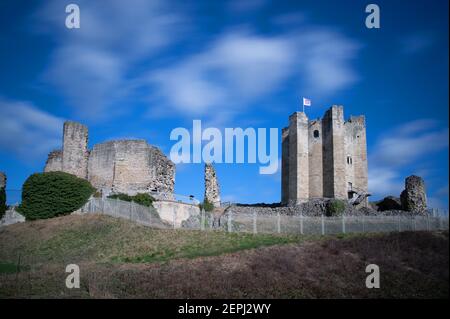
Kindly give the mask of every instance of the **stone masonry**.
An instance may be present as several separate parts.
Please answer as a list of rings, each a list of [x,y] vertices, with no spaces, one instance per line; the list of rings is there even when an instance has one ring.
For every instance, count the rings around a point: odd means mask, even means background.
[[[6,180],[7,182],[6,174],[4,172],[0,172],[0,189],[5,188],[6,188]]]
[[[316,198],[333,198],[345,200],[350,199],[358,194],[368,193],[368,173],[365,120],[364,116],[352,116],[348,121],[344,121],[343,106],[332,106],[325,114],[322,119],[309,120],[304,112],[296,112],[289,117],[289,126],[282,130],[282,204],[291,206],[300,204]],[[367,198],[363,201],[367,204]]]
[[[407,211],[419,213],[425,213],[427,209],[427,200],[424,180],[418,176],[413,175],[405,178],[405,190],[401,193],[400,197],[402,209]]]
[[[65,122],[63,133],[63,149],[50,152],[46,164],[44,171],[63,171],[86,179],[105,196],[111,193],[125,193],[131,195],[139,193],[150,193],[157,197],[172,199],[173,195],[175,179],[175,165],[157,148],[148,144],[145,140],[115,140],[94,145],[93,149],[89,150],[87,145],[88,137],[88,130],[86,126],[75,122]]]
[[[220,192],[219,185],[215,170],[212,164],[208,163],[206,164],[205,165],[205,171],[204,175],[205,179],[205,192],[204,196],[205,200],[206,200],[214,205],[214,207],[220,207],[221,200],[220,197]]]

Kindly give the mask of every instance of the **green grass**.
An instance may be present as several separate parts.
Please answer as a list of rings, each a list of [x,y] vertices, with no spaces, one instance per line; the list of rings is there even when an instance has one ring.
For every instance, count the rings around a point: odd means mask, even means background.
[[[221,231],[206,231],[155,229],[137,225],[131,222],[102,215],[73,216],[16,224],[0,229],[0,298],[167,298],[387,298],[399,297],[404,298],[440,298],[448,296],[448,233],[409,232],[384,234],[341,234],[334,236],[308,236],[237,233],[229,233]],[[371,263],[379,265],[383,272],[383,289],[368,291],[363,285],[366,276],[365,267]],[[81,271],[81,286],[79,290],[65,288],[66,264],[79,264]],[[208,259],[198,258],[204,256],[212,256]]]
[[[48,232],[42,221],[19,225],[27,229],[20,232],[22,236],[16,236],[8,230],[0,234],[0,241],[4,243],[5,248],[0,251],[0,262],[6,263],[14,263],[17,259],[17,252],[21,251],[21,256],[24,264],[35,265],[54,263],[98,262],[103,263],[141,263],[164,262],[174,259],[217,255],[265,246],[294,243],[310,238],[311,236],[229,233],[221,231],[209,231],[153,229],[135,224],[127,221],[106,216],[66,216],[67,222],[62,219],[47,221],[61,224]],[[70,219],[76,220],[70,223]]]

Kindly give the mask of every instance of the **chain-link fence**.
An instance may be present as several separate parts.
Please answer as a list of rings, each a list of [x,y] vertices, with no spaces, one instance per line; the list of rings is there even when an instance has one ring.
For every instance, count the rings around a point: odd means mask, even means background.
[[[299,215],[269,214],[255,212],[251,214],[241,213],[237,214],[229,212],[221,216],[216,216],[202,210],[198,216],[190,216],[197,222],[189,223],[181,223],[185,228],[203,230],[216,230],[220,229],[230,232],[265,233],[303,234],[308,235],[318,234],[324,235],[328,234],[351,233],[378,232],[433,230],[444,230],[449,228],[449,221],[448,216],[444,217],[434,213],[422,215],[394,216],[370,216],[310,217]],[[156,209],[152,207],[146,207],[135,203],[112,199],[93,198],[81,209],[81,213],[101,213],[115,217],[127,219],[143,225],[154,227],[175,228],[176,210],[173,211],[174,216],[165,221],[161,220]]]
[[[266,214],[259,214],[256,212],[252,214],[238,214],[228,213],[220,218],[220,221],[212,222],[213,217],[203,211],[201,213],[201,229],[214,229],[219,227],[230,232],[269,233],[311,234],[319,234],[324,235],[328,234],[351,233],[378,232],[433,230],[444,230],[449,228],[449,221],[448,217],[427,215],[405,216],[352,216],[330,217],[323,216],[319,217],[308,217],[300,215]]]
[[[444,215],[442,211],[432,210],[428,213],[423,215],[371,216],[310,217],[299,215],[271,214],[255,212],[251,214],[247,213],[235,213],[229,212],[219,217],[213,214],[202,211],[197,216],[190,216],[188,222],[181,222],[183,228],[203,230],[222,230],[230,232],[265,233],[306,234],[328,234],[351,233],[378,232],[433,230],[448,230],[449,226],[448,212]],[[80,209],[79,213],[98,213],[129,220],[147,226],[162,228],[178,228],[175,223],[177,211],[173,209],[173,216],[165,220],[161,219],[155,207],[146,207],[133,202],[122,201],[117,199],[92,198]]]
[[[138,203],[124,201],[116,199],[112,199],[92,198],[80,209],[80,213],[98,213],[120,218],[127,219],[146,226],[167,228],[168,224],[163,222],[159,217],[158,213],[154,207],[149,207],[137,204]]]

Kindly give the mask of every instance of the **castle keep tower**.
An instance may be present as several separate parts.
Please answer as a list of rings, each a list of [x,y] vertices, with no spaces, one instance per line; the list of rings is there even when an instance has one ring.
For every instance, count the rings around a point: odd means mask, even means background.
[[[368,180],[366,137],[365,121],[364,116],[350,117],[349,121],[344,121],[343,106],[333,106],[325,112],[324,118],[310,121],[304,112],[296,112],[289,117],[289,127],[282,129],[282,203],[286,205],[296,205],[314,198],[329,198],[344,199],[356,203],[367,202]]]

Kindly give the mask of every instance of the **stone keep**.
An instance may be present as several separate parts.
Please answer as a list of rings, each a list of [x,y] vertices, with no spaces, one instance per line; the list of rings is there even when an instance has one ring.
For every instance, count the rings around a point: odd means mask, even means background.
[[[364,116],[352,116],[348,121],[344,121],[343,106],[332,106],[325,114],[322,119],[309,120],[304,112],[296,112],[289,117],[289,126],[282,130],[282,203],[286,205],[296,205],[315,198],[351,199],[356,192],[367,193],[368,189],[368,173],[365,120]]]
[[[221,200],[220,197],[220,191],[218,181],[214,167],[210,163],[206,163],[208,164],[205,164],[205,192],[204,196],[205,200],[206,200],[214,205],[214,207],[220,207]]]
[[[175,180],[175,165],[157,148],[148,144],[145,140],[119,140],[106,142],[95,145],[91,151],[87,147],[88,135],[87,127],[75,122],[65,122],[63,133],[63,149],[50,152],[44,170],[45,172],[54,171],[63,171],[88,180],[98,190],[104,195],[111,193],[125,193],[131,195],[139,193],[158,193],[153,195],[172,200]]]

